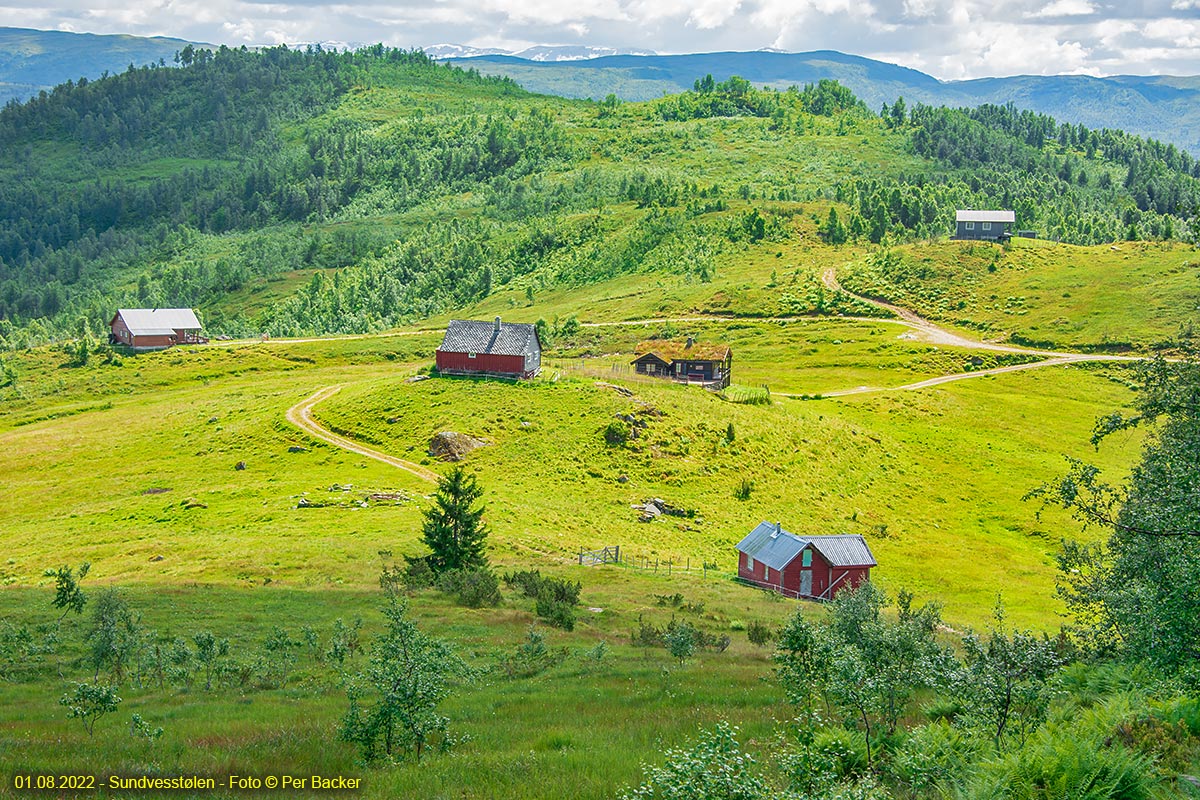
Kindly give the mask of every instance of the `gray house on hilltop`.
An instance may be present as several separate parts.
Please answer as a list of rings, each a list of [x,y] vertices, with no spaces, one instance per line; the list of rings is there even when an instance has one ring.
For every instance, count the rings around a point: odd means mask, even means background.
[[[1006,241],[1013,236],[1008,226],[1015,224],[1015,213],[1011,210],[957,210],[956,215],[956,232],[952,239],[959,240]]]

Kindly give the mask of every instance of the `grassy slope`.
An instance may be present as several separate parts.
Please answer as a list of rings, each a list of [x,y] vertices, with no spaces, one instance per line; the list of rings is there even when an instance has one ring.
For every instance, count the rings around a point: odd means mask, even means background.
[[[565,662],[532,679],[508,679],[499,665],[533,621],[529,601],[510,597],[499,610],[466,610],[431,592],[413,598],[413,611],[425,628],[453,640],[470,662],[491,672],[446,704],[457,732],[471,738],[452,755],[363,773],[352,749],[333,740],[346,701],[329,671],[302,653],[288,689],[205,692],[126,688],[123,708],[90,738],[59,709],[60,680],[0,685],[0,748],[7,763],[51,771],[229,773],[366,774],[365,796],[602,797],[638,779],[639,763],[717,719],[731,720],[762,748],[783,710],[764,652],[749,644],[735,622],[779,623],[795,606],[729,582],[736,539],[761,518],[780,519],[796,532],[865,532],[880,562],[879,582],[944,602],[953,625],[982,624],[1000,591],[1014,624],[1054,628],[1050,552],[1075,523],[1018,500],[1026,489],[1061,471],[1060,451],[1093,458],[1119,471],[1134,455],[1136,441],[1091,455],[1084,444],[1093,417],[1128,402],[1127,391],[1103,370],[1061,369],[965,381],[930,391],[753,407],[728,404],[695,389],[634,381],[635,396],[664,412],[629,449],[609,449],[599,435],[613,416],[642,406],[579,376],[524,385],[453,380],[403,381],[431,355],[438,334],[168,351],[71,369],[57,352],[37,350],[18,358],[19,381],[0,409],[0,468],[14,500],[0,507],[5,560],[0,567],[0,616],[48,619],[49,588],[40,570],[59,562],[93,561],[92,587],[120,583],[153,629],[175,637],[211,628],[241,648],[256,648],[272,625],[310,625],[326,637],[333,618],[365,617],[369,636],[377,629],[379,549],[417,553],[419,514],[429,487],[399,470],[310,441],[283,421],[284,410],[322,386],[345,382],[343,391],[316,409],[319,419],[401,457],[421,460],[430,434],[449,427],[490,441],[468,460],[486,488],[495,559],[502,569],[529,565],[583,582],[585,613],[575,633],[550,632],[549,646],[567,649]],[[892,324],[841,322],[733,324],[747,370],[762,369],[782,353],[805,352],[804,363],[873,362],[869,341],[887,345],[878,358],[906,357]],[[663,651],[631,648],[626,637],[640,615],[661,625],[675,613],[734,639],[730,650],[677,666]],[[619,543],[633,556],[717,561],[723,575],[671,574],[573,566],[576,548]],[[629,504],[651,495],[697,510],[703,519],[638,523]],[[407,504],[299,509],[297,500],[359,499],[369,491],[400,489],[415,495]],[[616,352],[641,330],[587,329],[580,346]],[[130,739],[123,721],[135,711],[168,731],[158,746]],[[61,662],[68,678],[83,678],[73,661],[83,623],[69,620]],[[654,596],[678,592],[705,608],[698,614],[659,607]],[[613,648],[603,665],[588,669],[581,654],[602,639]],[[743,476],[756,485],[749,501],[732,499]],[[731,421],[737,434],[731,446],[719,442]],[[350,493],[328,491],[333,483],[354,485]]]
[[[49,554],[66,550],[95,562],[106,579],[163,582],[370,584],[370,562],[385,531],[409,531],[387,545],[416,552],[419,503],[367,509],[295,509],[298,497],[343,499],[329,485],[354,484],[353,495],[396,487],[420,494],[428,489],[397,470],[308,441],[283,421],[283,411],[321,386],[346,383],[345,390],[316,409],[318,418],[390,453],[418,461],[437,430],[458,430],[494,442],[471,457],[491,495],[498,559],[515,564],[530,554],[554,565],[580,548],[622,543],[632,555],[733,564],[733,544],[760,518],[779,518],[801,534],[845,530],[873,536],[885,585],[913,587],[949,602],[952,621],[980,623],[999,589],[1012,596],[1015,620],[1047,626],[1054,542],[1076,526],[1054,514],[1039,522],[1020,496],[1061,469],[1060,451],[1087,456],[1084,442],[1094,417],[1127,401],[1124,388],[1089,370],[1059,370],[977,379],[931,391],[814,402],[783,400],[770,407],[732,406],[700,391],[652,383],[634,383],[638,398],[665,412],[629,450],[607,448],[599,433],[612,417],[640,406],[581,377],[524,385],[454,381],[402,382],[436,347],[437,334],[428,335],[164,353],[76,370],[59,369],[43,350],[42,372],[23,364],[26,400],[6,404],[0,467],[23,502],[0,509],[0,523],[9,533],[7,579],[23,585],[35,582]],[[829,380],[841,358],[864,361],[846,377],[871,374],[872,358],[928,360],[908,378],[950,370],[957,356],[906,356],[907,342],[880,354],[856,348],[851,335],[870,343],[874,322],[751,327],[734,333],[752,339],[779,329],[785,337],[747,357],[750,376],[790,352],[818,353],[815,386]],[[703,521],[638,523],[628,504],[655,495],[696,511]],[[744,476],[756,484],[750,501],[737,502],[732,493]],[[997,555],[988,565],[973,560],[979,536]],[[1101,454],[1109,465],[1126,464],[1134,452]],[[1011,587],[1004,576],[1012,568],[1030,577]],[[720,443],[731,421],[737,433],[732,446]],[[914,564],[927,551],[934,568]],[[905,380],[900,368],[881,382]],[[296,444],[312,447],[307,453],[287,453]],[[183,508],[193,498],[208,508]]]
[[[1088,247],[1015,239],[1010,250],[994,245],[949,242],[899,247],[893,251],[900,265],[889,273],[868,257],[844,268],[846,288],[890,300],[936,320],[968,326],[994,336],[1016,338],[1069,349],[1127,345],[1139,349],[1169,339],[1197,318],[1200,301],[1195,248],[1178,244],[1127,243]]]
[[[614,786],[636,779],[638,760],[693,733],[697,723],[727,717],[761,740],[771,726],[766,709],[781,698],[767,682],[765,657],[735,631],[733,648],[680,669],[624,643],[640,612],[661,623],[671,616],[652,597],[677,591],[707,604],[699,622],[712,631],[730,631],[734,620],[780,621],[793,607],[720,579],[572,567],[578,547],[621,543],[631,556],[717,562],[728,577],[736,541],[760,519],[779,519],[798,533],[862,532],[880,558],[879,582],[944,602],[952,625],[983,624],[1001,591],[1015,625],[1056,628],[1051,556],[1061,536],[1078,534],[1075,522],[1019,500],[1028,489],[1062,472],[1061,453],[1094,459],[1119,474],[1136,457],[1136,439],[1093,455],[1085,444],[1093,419],[1130,401],[1116,369],[1052,369],[962,382],[927,391],[753,407],[726,404],[700,391],[643,382],[630,383],[639,398],[664,412],[629,449],[609,449],[599,435],[614,415],[641,407],[565,368],[561,381],[527,385],[402,379],[430,360],[439,335],[403,336],[160,353],[72,370],[58,366],[66,357],[43,349],[15,357],[19,380],[0,405],[0,470],[14,500],[0,508],[4,563],[0,565],[0,607],[7,615],[47,607],[46,565],[92,560],[92,584],[122,583],[155,627],[184,635],[206,626],[245,642],[258,642],[272,623],[318,625],[371,612],[380,549],[417,553],[419,513],[430,488],[396,469],[310,441],[283,421],[284,410],[324,385],[348,385],[315,412],[322,421],[401,457],[420,460],[431,433],[449,428],[490,441],[468,461],[487,489],[495,559],[504,569],[527,564],[584,581],[584,604],[602,609],[572,634],[552,633],[551,644],[577,653],[604,637],[616,647],[600,676],[584,676],[577,656],[538,679],[517,682],[496,674],[450,703],[450,714],[475,743],[427,765],[372,773],[368,796],[443,796],[448,785],[476,796],[611,796]],[[265,764],[353,773],[353,752],[330,742],[345,699],[309,664],[291,689],[232,695],[130,693],[121,716],[140,709],[169,732],[159,751],[133,744],[119,723],[108,721],[92,743],[60,716],[57,680],[0,689],[0,751],[14,763],[138,772],[151,763],[184,771],[258,770]],[[535,300],[526,306],[524,282],[500,290],[467,313],[533,320],[574,314],[591,321],[709,313],[780,314],[785,291],[803,292],[820,270],[867,254],[816,244],[813,223],[829,205],[815,201],[792,221],[792,239],[722,251],[712,284],[659,272],[545,291],[534,274]],[[863,384],[895,385],[958,369],[965,353],[929,350],[898,339],[895,324],[829,320],[794,323],[744,321],[678,327],[735,343],[738,380],[804,394]],[[413,600],[416,616],[485,667],[516,646],[532,618],[526,601],[511,600],[500,611],[468,611],[427,593]],[[656,122],[630,146],[609,142],[626,163],[687,173],[752,143],[741,136],[763,122],[718,120],[683,124],[694,159],[664,165],[654,143],[670,132]],[[623,362],[635,342],[662,328],[589,328],[558,355],[596,353]],[[638,523],[629,503],[654,495],[696,511],[701,519]],[[855,137],[813,140],[829,177],[860,164]],[[359,499],[369,491],[400,489],[416,496],[406,504],[299,509],[297,500]],[[364,117],[411,112],[412,88],[381,98],[351,96]],[[721,160],[711,174],[729,186],[763,166],[750,158]],[[260,306],[303,275],[230,300],[244,307]],[[589,124],[587,106],[547,100],[574,124]],[[1109,292],[1094,299],[1104,316],[1125,313]],[[473,214],[470,196],[437,207],[451,213]],[[205,253],[228,252],[226,237],[206,237]],[[755,483],[748,502],[732,497],[744,477]],[[600,151],[608,132],[584,132]],[[733,444],[720,443],[730,422],[737,432]],[[635,215],[629,203],[612,213]]]

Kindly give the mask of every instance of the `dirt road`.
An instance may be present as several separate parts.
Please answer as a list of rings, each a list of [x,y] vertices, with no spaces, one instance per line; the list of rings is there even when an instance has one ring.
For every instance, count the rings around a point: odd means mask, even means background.
[[[324,428],[312,418],[311,411],[314,406],[337,393],[342,388],[341,384],[322,388],[304,400],[289,409],[286,413],[287,420],[311,436],[340,448],[377,460],[406,471],[421,479],[434,483],[440,481],[440,475],[418,464],[394,457],[368,447]]]

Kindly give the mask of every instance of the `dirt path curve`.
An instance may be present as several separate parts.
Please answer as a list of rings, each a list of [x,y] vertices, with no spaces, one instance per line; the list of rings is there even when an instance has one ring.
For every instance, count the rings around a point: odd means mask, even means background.
[[[1044,360],[983,370],[945,375],[892,388],[863,386],[820,393],[825,397],[836,397],[875,392],[917,390],[956,381],[1018,371],[1087,362],[1139,361],[1142,357],[1068,353],[992,343],[971,339],[941,327],[902,307],[856,294],[842,287],[836,276],[836,269],[831,267],[823,271],[821,278],[827,288],[848,294],[862,301],[888,310],[897,315],[901,322],[914,330],[921,341],[931,344],[1000,352],[1043,356]],[[789,397],[800,397],[790,393],[777,393]]]
[[[932,344],[1002,352],[1042,355],[1048,358],[1076,358],[1079,354],[1053,351],[987,342],[969,338],[951,331],[921,317],[912,311],[892,304],[856,294],[844,288],[836,278],[836,268],[830,267],[822,272],[821,278],[824,285],[831,290],[845,293],[859,300],[894,313],[907,325],[916,331],[920,340]],[[1125,357],[1102,357],[1117,360]]]
[[[341,389],[343,385],[333,385],[321,389],[287,410],[286,415],[287,420],[311,436],[340,448],[374,459],[406,471],[415,476],[432,483],[436,483],[441,479],[438,474],[418,464],[391,456],[358,443],[348,438],[327,430],[314,420],[311,415],[312,408],[317,404],[331,397]]]

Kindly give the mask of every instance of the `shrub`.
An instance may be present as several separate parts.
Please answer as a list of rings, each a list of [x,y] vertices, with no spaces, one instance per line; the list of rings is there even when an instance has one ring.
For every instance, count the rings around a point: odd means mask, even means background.
[[[537,597],[535,608],[537,615],[552,625],[571,632],[574,628],[576,617],[575,609],[573,605],[559,598],[549,586],[543,585]]]
[[[867,750],[865,737],[861,731],[849,731],[839,728],[823,728],[814,735],[814,748],[827,757],[839,778],[847,778],[863,774],[867,768]]]
[[[530,625],[527,631],[526,638],[516,649],[514,653],[502,660],[502,665],[509,676],[527,677],[541,673],[562,660],[567,654],[565,650],[553,651],[545,645],[545,635],[534,625]]]
[[[969,796],[1007,797],[1022,800],[1048,800],[1065,797],[1075,800],[1144,800],[1152,795],[1153,772],[1151,759],[1121,747],[1105,746],[1104,740],[1059,726],[1043,727],[1025,747],[1007,756],[983,764],[968,789]]]
[[[162,727],[154,727],[143,719],[141,715],[136,713],[132,715],[130,726],[130,736],[136,739],[144,739],[152,744],[162,737],[164,730]]]
[[[666,800],[670,798],[728,798],[732,800],[756,800],[773,796],[771,791],[754,770],[755,761],[742,751],[737,740],[737,728],[720,721],[713,729],[701,732],[700,739],[690,750],[678,749],[663,752],[663,767],[643,766],[645,782],[637,788],[625,790],[620,796],[624,800]]]
[[[589,672],[599,668],[610,652],[610,649],[605,640],[601,640],[593,647],[583,652],[581,656],[585,666],[585,670]]]
[[[504,583],[511,588],[519,588],[526,597],[536,598],[542,582],[542,578],[538,570],[530,570],[504,574],[503,579]]]
[[[769,626],[753,620],[746,628],[747,636],[750,642],[755,645],[760,647],[765,646],[771,642],[775,636],[775,632]]]
[[[672,595],[655,595],[657,605],[664,606],[669,606],[673,608],[678,608],[684,604],[684,596],[680,593],[676,593]]]
[[[429,562],[428,557],[414,557],[405,556],[406,565],[403,573],[402,580],[406,588],[410,591],[432,587],[435,581],[435,574]]]
[[[548,577],[543,579],[538,591],[538,598],[547,593],[554,601],[573,606],[578,605],[581,588],[581,583],[552,577]]]
[[[459,603],[470,608],[493,607],[499,605],[502,599],[499,588],[499,580],[491,570],[484,568],[453,569],[443,573],[437,578],[437,588],[447,594],[454,595]]]
[[[678,659],[681,664],[695,653],[697,642],[696,629],[686,622],[672,627],[665,635],[665,643],[672,656]]]
[[[626,444],[630,436],[628,427],[619,421],[611,421],[603,430],[602,434],[605,442],[611,447],[622,446]]]
[[[58,703],[68,709],[67,717],[80,719],[89,736],[93,735],[96,722],[104,715],[115,712],[122,699],[117,694],[118,687],[105,685],[74,682],[72,690],[61,697]]]
[[[938,721],[912,730],[894,754],[890,766],[890,771],[894,779],[916,793],[924,793],[956,777],[966,774],[970,763],[976,759],[976,748],[962,732],[943,721]]]
[[[736,499],[743,501],[749,500],[751,496],[754,486],[753,482],[748,479],[743,478],[741,482],[737,488],[735,488],[734,495]]]

